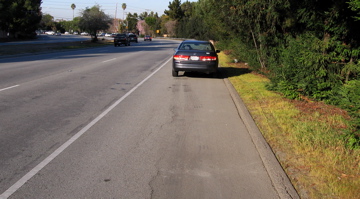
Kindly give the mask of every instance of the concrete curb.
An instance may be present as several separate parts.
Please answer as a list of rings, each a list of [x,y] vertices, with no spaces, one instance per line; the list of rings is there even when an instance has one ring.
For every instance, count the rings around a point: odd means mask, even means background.
[[[258,151],[275,189],[281,199],[298,199],[300,198],[285,172],[278,161],[271,148],[266,141],[251,116],[245,105],[235,89],[228,79],[224,78],[225,85],[226,85],[237,108],[239,115],[243,121],[251,137],[254,144]]]

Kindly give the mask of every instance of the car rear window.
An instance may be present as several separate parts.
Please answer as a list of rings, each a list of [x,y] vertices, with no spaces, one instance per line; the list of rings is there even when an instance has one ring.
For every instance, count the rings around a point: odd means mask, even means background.
[[[203,51],[214,50],[211,44],[209,43],[183,43],[179,48],[179,49],[184,50],[201,50]]]
[[[117,34],[116,37],[126,37],[126,35],[124,34]]]
[[[129,37],[136,37],[136,35],[129,35]]]

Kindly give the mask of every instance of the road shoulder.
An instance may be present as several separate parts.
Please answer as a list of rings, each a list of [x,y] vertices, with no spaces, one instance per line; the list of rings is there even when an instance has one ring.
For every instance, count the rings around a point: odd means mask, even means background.
[[[255,123],[246,107],[243,102],[241,98],[233,86],[227,78],[224,78],[225,85],[227,87],[236,107],[238,112],[246,127],[252,139],[252,140],[258,151],[271,180],[275,189],[278,193],[280,198],[283,199],[292,198],[290,199],[300,198],[285,172],[278,161],[271,148],[266,141],[258,128]]]

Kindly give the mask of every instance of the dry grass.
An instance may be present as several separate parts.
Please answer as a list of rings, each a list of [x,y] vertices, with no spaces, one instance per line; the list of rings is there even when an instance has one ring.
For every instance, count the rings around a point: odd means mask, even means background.
[[[221,65],[228,74],[230,80],[248,108],[252,116],[281,163],[301,197],[302,198],[342,198],[351,199],[360,198],[360,150],[351,150],[345,147],[342,137],[343,132],[348,128],[348,121],[349,117],[345,111],[332,106],[326,105],[320,102],[313,102],[307,99],[300,101],[290,100],[283,98],[280,94],[269,91],[264,86],[270,81],[263,76],[250,72],[238,75],[234,75],[234,70],[242,70],[248,67],[243,63],[229,63],[232,61],[225,55],[221,53],[220,58]]]

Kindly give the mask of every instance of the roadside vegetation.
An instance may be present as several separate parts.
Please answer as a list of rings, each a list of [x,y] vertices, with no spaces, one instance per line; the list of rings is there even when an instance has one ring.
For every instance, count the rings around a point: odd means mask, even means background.
[[[346,146],[347,142],[344,136],[351,126],[351,118],[347,112],[339,108],[320,102],[309,100],[291,100],[287,98],[282,94],[278,92],[268,90],[267,87],[271,81],[265,76],[253,71],[244,62],[234,63],[230,57],[221,52],[220,59],[222,69],[226,74],[246,105],[257,125],[273,150],[277,157],[299,194],[301,198],[342,198],[353,199],[360,198],[360,194],[359,190],[360,184],[360,150],[354,150]]]

